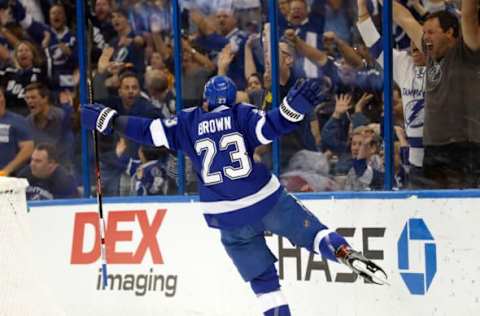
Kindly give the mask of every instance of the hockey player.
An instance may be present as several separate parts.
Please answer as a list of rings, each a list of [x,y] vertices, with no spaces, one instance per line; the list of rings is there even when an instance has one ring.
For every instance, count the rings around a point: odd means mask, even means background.
[[[358,252],[353,250],[343,237],[323,224],[297,200],[285,191],[278,179],[263,165],[254,161],[253,154],[255,147],[269,143],[274,139],[295,129],[306,114],[324,98],[325,83],[314,79],[298,82],[290,90],[280,106],[265,113],[247,104],[235,104],[236,87],[232,80],[224,76],[215,76],[206,83],[204,90],[204,103],[202,107],[189,108],[168,119],[149,119],[127,116],[119,116],[115,110],[99,104],[82,105],[82,117],[85,129],[95,129],[104,134],[116,130],[132,140],[151,146],[164,146],[174,151],[183,150],[190,158],[198,177],[201,209],[209,226],[220,229],[222,244],[244,280],[249,282],[263,309],[264,315],[290,316],[288,304],[280,290],[279,277],[274,264],[276,259],[267,246],[263,232],[267,230],[287,238],[294,244],[315,252],[333,261],[341,261],[365,279],[382,284],[386,276],[379,277],[383,270]]]

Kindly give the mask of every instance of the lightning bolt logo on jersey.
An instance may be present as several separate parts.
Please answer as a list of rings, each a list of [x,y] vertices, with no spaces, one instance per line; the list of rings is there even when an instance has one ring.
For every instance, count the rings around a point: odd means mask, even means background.
[[[398,70],[396,75],[398,84],[401,86],[401,90],[405,119],[405,130],[408,140],[410,148],[409,153],[409,162],[413,165],[419,167],[423,166],[423,158],[424,154],[423,141],[424,113],[426,74],[426,67],[413,65],[408,55],[398,54],[396,55],[397,64],[403,63],[403,69],[407,69],[410,71],[403,71]]]
[[[407,129],[414,129],[423,127],[424,121],[424,104],[425,100],[423,99],[414,99],[409,102],[405,107],[407,115],[406,116],[406,122],[405,122]]]

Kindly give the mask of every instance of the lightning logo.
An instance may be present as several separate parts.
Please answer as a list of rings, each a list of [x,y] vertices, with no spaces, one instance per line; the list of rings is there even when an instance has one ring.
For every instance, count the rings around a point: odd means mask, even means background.
[[[424,120],[424,99],[417,99],[409,102],[406,107],[406,112],[407,120],[406,125],[410,128],[418,128],[423,126]]]

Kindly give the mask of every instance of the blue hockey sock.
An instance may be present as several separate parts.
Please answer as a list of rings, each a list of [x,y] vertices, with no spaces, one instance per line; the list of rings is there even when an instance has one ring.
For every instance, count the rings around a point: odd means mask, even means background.
[[[280,286],[278,274],[274,264],[270,264],[272,265],[260,275],[256,277],[250,281],[250,285],[255,294],[260,295],[260,294],[274,291],[279,290]]]
[[[315,237],[314,242],[314,248],[316,252],[321,254],[326,258],[333,261],[337,262],[336,252],[339,247],[343,245],[349,245],[345,238],[336,232],[332,230],[328,229],[324,229],[319,231]]]

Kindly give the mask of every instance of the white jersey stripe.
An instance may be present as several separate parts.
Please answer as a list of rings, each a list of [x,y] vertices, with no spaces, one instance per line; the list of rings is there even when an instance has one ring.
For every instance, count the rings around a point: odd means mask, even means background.
[[[323,229],[317,233],[314,239],[313,248],[316,253],[319,254],[321,253],[320,249],[320,245],[321,241],[331,233],[334,233],[335,231],[331,229]],[[332,249],[332,252],[335,252],[335,249]]]
[[[158,147],[160,146],[164,146],[168,148],[170,148],[168,142],[162,123],[160,119],[155,119],[150,125],[150,131],[154,145]]]
[[[233,211],[238,210],[249,207],[263,200],[268,197],[272,194],[279,189],[280,185],[278,178],[273,174],[270,181],[257,192],[253,194],[236,200],[230,201],[201,202],[200,201],[200,206],[202,210],[205,214],[219,214]]]
[[[260,143],[265,145],[271,143],[271,140],[267,139],[264,135],[262,131],[264,124],[265,126],[266,119],[264,116],[257,122],[255,129],[257,138]]]

